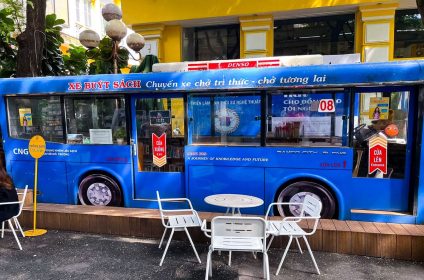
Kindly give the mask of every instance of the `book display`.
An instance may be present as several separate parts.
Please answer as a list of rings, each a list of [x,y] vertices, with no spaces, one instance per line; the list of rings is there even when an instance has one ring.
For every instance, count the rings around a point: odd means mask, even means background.
[[[156,166],[153,162],[152,142],[150,138],[139,138],[139,142],[142,142],[139,145],[139,155],[142,159],[140,162],[142,171],[151,171],[174,172],[184,172],[184,138],[167,138],[167,142],[166,153],[167,164],[161,167]]]
[[[41,128],[43,132],[43,135],[47,141],[62,141],[63,137],[62,117],[60,99],[51,99],[45,103],[40,103],[41,111],[40,109],[41,115]]]
[[[136,106],[138,107],[137,113],[138,157],[138,170],[150,172],[184,172],[184,147],[185,143],[184,132],[184,104],[182,99],[175,98],[173,99],[143,99],[139,100]],[[156,139],[154,144],[152,138]]]

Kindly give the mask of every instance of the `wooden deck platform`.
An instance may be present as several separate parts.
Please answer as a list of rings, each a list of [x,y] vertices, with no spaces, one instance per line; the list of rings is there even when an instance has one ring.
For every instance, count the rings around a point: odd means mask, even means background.
[[[321,219],[316,234],[308,238],[313,250],[331,252],[408,260],[424,261],[424,225],[378,223],[351,221],[327,220]],[[37,210],[37,228],[42,228],[50,230],[59,230],[141,237],[146,238],[160,238],[163,232],[163,228],[158,210],[131,208],[105,207],[97,207],[76,205],[46,204],[39,204]],[[28,228],[32,226],[33,215],[32,207],[27,206],[24,210],[20,218],[23,227]],[[193,239],[197,242],[207,242],[208,240],[199,229],[191,230]],[[284,247],[287,240],[283,238],[276,238],[272,245],[274,247]],[[201,218],[209,220],[221,213],[214,213],[200,212]],[[186,239],[182,232],[177,232],[176,238]],[[303,228],[311,228],[312,224],[304,223]]]

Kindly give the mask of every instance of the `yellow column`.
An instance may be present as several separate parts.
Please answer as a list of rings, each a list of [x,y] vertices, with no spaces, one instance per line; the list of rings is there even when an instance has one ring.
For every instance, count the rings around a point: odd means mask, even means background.
[[[361,28],[355,28],[360,33],[355,35],[362,39],[361,42],[357,42],[356,50],[361,52],[363,62],[379,62],[393,60],[394,44],[394,27],[395,11],[398,6],[398,3],[392,3],[388,4],[381,4],[365,6],[361,6],[359,9],[359,15],[357,15],[357,25],[360,24]]]
[[[144,36],[146,42],[144,48],[140,51],[144,56],[149,54],[156,55],[161,62],[163,62],[163,37],[164,25],[160,24],[155,25],[136,25],[131,28],[136,32]]]
[[[273,28],[273,19],[271,15],[266,16],[256,16],[244,17],[240,18],[240,58],[259,57],[273,56],[273,43],[274,39]]]
[[[182,41],[182,27],[177,25],[173,26],[166,26],[162,24],[156,24],[154,25],[133,25],[132,28],[134,31],[144,36],[146,43],[144,47],[140,52],[144,55],[151,54],[157,56],[160,62],[177,62],[181,61],[182,57]]]
[[[160,62],[178,62],[182,61],[182,37],[183,39],[182,32],[182,27],[178,25],[173,26],[166,26],[163,33],[163,60]]]
[[[360,11],[358,10],[355,14],[355,32],[354,48],[354,52],[362,54],[363,40],[363,26],[362,17]]]

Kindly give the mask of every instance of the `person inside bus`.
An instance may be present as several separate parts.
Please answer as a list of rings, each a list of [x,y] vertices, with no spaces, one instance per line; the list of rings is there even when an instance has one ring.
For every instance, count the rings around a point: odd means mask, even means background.
[[[7,173],[3,166],[4,165],[0,165],[0,203],[7,202],[14,202],[18,201],[18,196],[15,187],[11,178]],[[11,204],[9,205],[0,205],[0,223],[6,221],[19,213],[19,204]]]

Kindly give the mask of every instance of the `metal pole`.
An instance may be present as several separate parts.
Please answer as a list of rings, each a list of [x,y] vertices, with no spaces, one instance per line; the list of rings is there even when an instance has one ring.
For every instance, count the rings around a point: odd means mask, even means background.
[[[37,198],[37,190],[38,172],[38,158],[36,158],[35,161],[35,176],[34,181],[33,198],[33,202],[34,206],[33,211],[33,232],[37,231],[36,230],[36,220]]]
[[[113,54],[112,53],[113,58],[114,70],[114,74],[118,74],[118,62],[117,64],[118,57],[117,48],[118,50],[117,45],[118,45],[117,41],[113,40],[113,46],[112,50]]]

